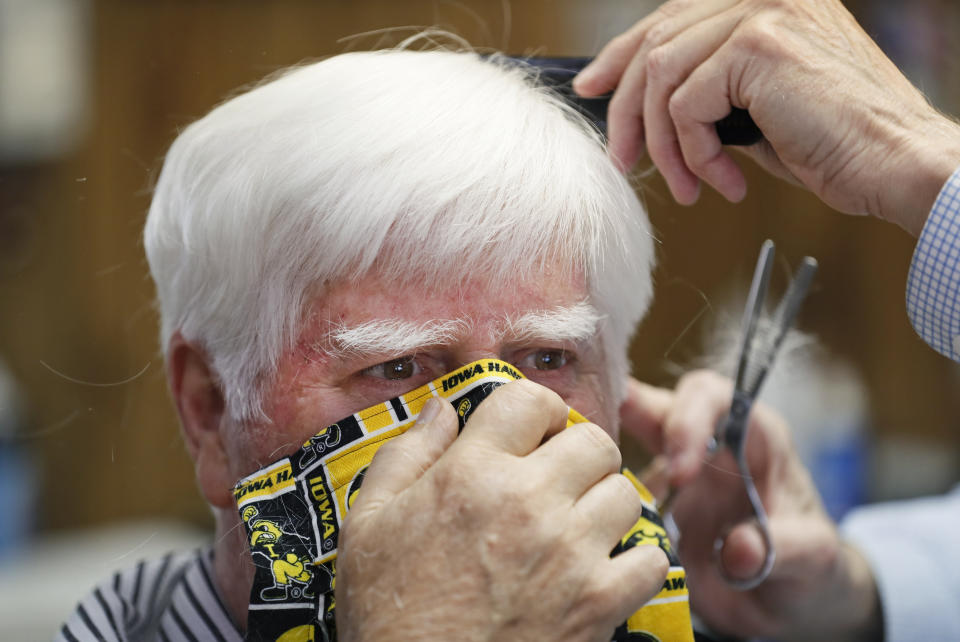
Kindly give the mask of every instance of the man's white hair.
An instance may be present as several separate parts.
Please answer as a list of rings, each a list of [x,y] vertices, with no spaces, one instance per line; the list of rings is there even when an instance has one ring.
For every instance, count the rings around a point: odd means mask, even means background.
[[[157,184],[145,228],[145,250],[158,293],[163,347],[175,331],[206,349],[225,393],[228,411],[238,422],[262,419],[261,396],[281,357],[296,342],[308,302],[322,296],[326,285],[374,270],[401,283],[421,284],[424,291],[480,274],[505,284],[561,261],[585,276],[591,304],[604,316],[599,332],[614,386],[628,373],[627,342],[650,302],[653,247],[646,214],[634,191],[607,156],[601,135],[562,99],[537,84],[531,70],[499,57],[484,58],[472,52],[386,50],[344,54],[296,69],[224,103],[183,131],[170,148]]]

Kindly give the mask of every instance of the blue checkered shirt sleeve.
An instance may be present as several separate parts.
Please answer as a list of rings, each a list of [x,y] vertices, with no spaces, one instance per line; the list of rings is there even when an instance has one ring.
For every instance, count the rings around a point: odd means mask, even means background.
[[[907,287],[907,312],[913,326],[922,339],[939,352],[955,361],[960,361],[960,168],[958,168],[943,187],[934,205],[916,246],[909,273]]]

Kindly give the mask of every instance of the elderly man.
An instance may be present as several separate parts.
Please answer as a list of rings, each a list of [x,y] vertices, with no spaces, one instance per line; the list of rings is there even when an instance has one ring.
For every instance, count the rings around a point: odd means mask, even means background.
[[[724,632],[819,639],[877,635],[881,612],[873,570],[858,549],[841,541],[790,446],[782,422],[762,407],[753,412],[748,457],[771,520],[779,557],[769,580],[751,592],[735,592],[722,577],[750,577],[758,563],[757,536],[748,523],[723,531],[742,499],[727,456],[701,467],[706,439],[729,403],[729,384],[705,373],[685,377],[674,394],[627,381],[626,344],[649,299],[652,250],[643,210],[595,133],[574,113],[515,70],[470,54],[384,52],[345,55],[292,71],[219,107],[178,137],[166,160],[146,226],[146,248],[159,296],[169,383],[201,490],[215,511],[218,535],[211,550],[140,564],[99,586],[62,630],[62,638],[237,639],[245,628],[255,567],[231,488],[242,478],[288,454],[332,422],[412,389],[477,358],[494,357],[511,363],[533,381],[503,385],[474,412],[458,439],[455,410],[439,401],[425,405],[416,426],[379,449],[342,529],[336,581],[336,622],[341,639],[608,640],[619,623],[656,593],[668,568],[656,547],[637,547],[611,559],[610,550],[642,510],[613,445],[621,424],[669,456],[668,476],[681,490],[674,505],[694,604],[713,627]],[[889,216],[913,230],[959,160],[957,129],[927,106],[835,2],[688,2],[676,0],[615,42],[576,86],[586,94],[619,88],[610,113],[612,151],[622,167],[634,162],[640,130],[679,200],[693,200],[699,176],[736,200],[744,183],[711,126],[733,105],[749,108],[767,138],[756,154],[769,166],[806,184],[837,207]],[[295,557],[282,572],[287,587],[307,580]],[[569,405],[590,419],[561,432]],[[285,536],[264,526],[264,541]],[[723,536],[719,565],[713,549]]]
[[[456,413],[439,399],[425,405],[415,427],[380,450],[341,534],[336,584],[336,615],[340,639],[605,639],[663,586],[668,560],[656,547],[636,547],[612,558],[609,553],[642,512],[640,496],[623,474],[615,442],[628,369],[627,342],[650,299],[653,246],[644,211],[629,184],[609,159],[598,131],[518,66],[468,53],[382,51],[342,55],[288,72],[219,106],[179,135],[167,155],[146,223],[145,247],[158,294],[169,385],[202,494],[214,510],[216,534],[212,550],[175,555],[117,574],[85,600],[61,632],[63,638],[236,639],[245,630],[255,567],[249,549],[295,536],[263,520],[248,537],[231,490],[241,478],[295,450],[320,430],[349,415],[409,391],[476,359],[495,358],[509,363],[529,378],[500,388],[475,412],[456,442]],[[307,593],[312,572],[295,556],[279,560],[278,584],[259,595],[278,600],[290,589]],[[564,431],[568,405],[589,419]]]

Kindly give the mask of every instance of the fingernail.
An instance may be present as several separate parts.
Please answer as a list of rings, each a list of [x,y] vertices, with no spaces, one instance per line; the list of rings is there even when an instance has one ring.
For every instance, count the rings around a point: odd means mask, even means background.
[[[417,424],[426,424],[433,420],[439,412],[441,407],[441,402],[435,397],[431,397],[426,403],[420,413],[417,420]]]

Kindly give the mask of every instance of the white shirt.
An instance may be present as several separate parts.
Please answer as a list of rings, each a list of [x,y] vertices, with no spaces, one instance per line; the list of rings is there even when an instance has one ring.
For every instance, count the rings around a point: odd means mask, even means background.
[[[871,566],[881,599],[886,642],[960,640],[960,490],[960,486],[945,496],[867,506],[853,511],[840,525],[844,536],[864,554]],[[932,209],[915,249],[907,284],[907,312],[916,331],[931,347],[955,361],[960,361],[960,171],[960,167],[943,187]]]

